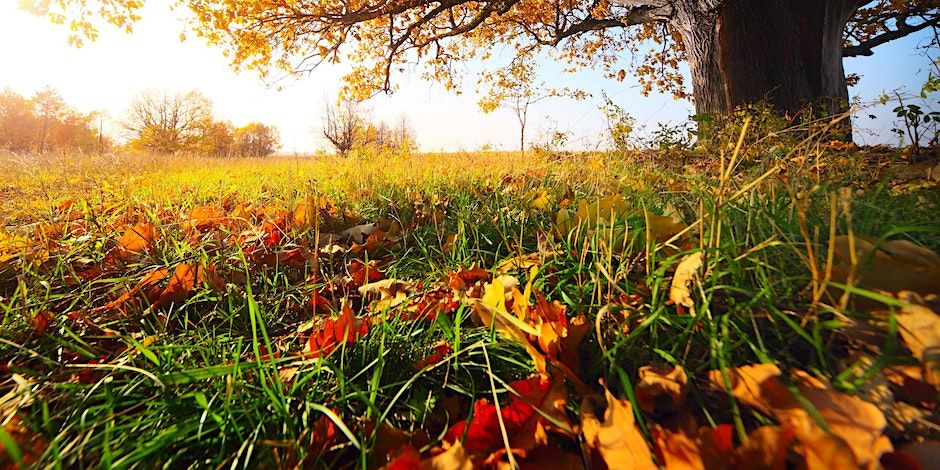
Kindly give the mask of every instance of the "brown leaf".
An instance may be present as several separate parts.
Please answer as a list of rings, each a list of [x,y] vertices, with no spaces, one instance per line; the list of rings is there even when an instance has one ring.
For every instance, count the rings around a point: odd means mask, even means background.
[[[629,401],[617,399],[605,388],[605,397],[593,396],[587,397],[582,401],[581,410],[582,431],[584,438],[585,453],[611,470],[655,470],[659,468],[653,463],[651,451],[648,444],[636,426],[632,408]],[[603,409],[603,418],[597,417]]]
[[[794,380],[802,396],[813,405],[827,424],[832,434],[843,440],[851,450],[859,464],[866,465],[877,461],[880,455],[893,447],[882,433],[887,423],[883,413],[875,406],[857,397],[843,394],[830,389],[823,383],[804,374],[796,374]],[[727,371],[730,381],[732,395],[740,402],[773,416],[785,427],[791,427],[797,431],[797,437],[810,449],[826,447],[823,455],[833,455],[829,447],[834,445],[831,440],[823,440],[817,430],[818,426],[783,383],[780,370],[775,365],[761,364],[736,368]],[[708,377],[715,384],[724,388],[724,379],[719,371],[711,371]]]
[[[919,296],[908,292],[900,293],[901,298],[905,300],[906,304],[897,315],[898,330],[902,338],[915,357],[923,364],[925,381],[935,387],[940,387],[940,315],[924,305]]]
[[[833,252],[837,261],[832,266],[831,280],[843,284],[851,280],[855,286],[863,289],[896,294],[902,291],[911,291],[923,296],[931,294],[940,294],[940,256],[928,249],[905,240],[900,240],[884,242],[877,246],[865,239],[840,236],[835,238]],[[855,296],[854,301],[856,308],[864,311],[884,307],[881,303]],[[830,287],[830,293],[837,299],[843,294],[841,289]],[[857,263],[853,270],[851,241],[854,241],[854,252]]]
[[[685,388],[688,382],[688,378],[682,366],[667,366],[663,367],[645,366],[638,370],[639,380],[635,388],[636,398],[639,406],[647,413],[653,413],[656,409],[664,406],[674,411],[684,405],[685,393]]]

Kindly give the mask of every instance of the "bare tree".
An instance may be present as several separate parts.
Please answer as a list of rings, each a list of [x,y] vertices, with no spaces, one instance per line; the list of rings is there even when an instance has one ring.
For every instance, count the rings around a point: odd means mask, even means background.
[[[358,144],[357,139],[360,139],[366,120],[363,116],[363,112],[359,102],[351,99],[340,99],[337,104],[332,104],[328,101],[324,102],[322,135],[334,146],[339,154],[344,157]]]
[[[148,90],[138,95],[132,102],[123,126],[128,131],[132,146],[156,153],[169,154],[177,153],[186,148],[194,139],[198,139],[200,134],[200,123],[212,118],[212,103],[198,91],[194,90],[186,93],[170,93],[154,90]]]

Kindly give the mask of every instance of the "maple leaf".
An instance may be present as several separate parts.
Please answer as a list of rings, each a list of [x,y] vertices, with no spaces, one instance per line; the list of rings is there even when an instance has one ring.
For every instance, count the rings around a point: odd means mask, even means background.
[[[385,278],[385,275],[379,270],[376,261],[370,261],[369,264],[359,260],[355,260],[348,265],[349,279],[346,286],[351,289],[358,289],[363,286],[368,284],[377,282]]]
[[[342,308],[342,312],[336,319],[330,318],[325,321],[316,332],[311,335],[308,342],[309,354],[313,357],[323,357],[329,355],[339,344],[352,344],[370,332],[368,322],[362,319],[357,319],[348,305],[344,304]]]
[[[544,416],[551,417],[554,422],[560,423],[570,430],[570,425],[564,408],[567,401],[568,393],[562,380],[555,378],[547,378],[538,375],[525,379],[512,382],[508,385],[514,396],[510,403],[499,408],[485,399],[475,401],[471,420],[456,423],[446,432],[444,440],[451,443],[462,442],[468,454],[478,459],[493,460],[506,452],[500,418],[504,424],[506,436],[511,451],[522,455],[540,445],[544,445],[547,441],[546,430],[552,426]]]

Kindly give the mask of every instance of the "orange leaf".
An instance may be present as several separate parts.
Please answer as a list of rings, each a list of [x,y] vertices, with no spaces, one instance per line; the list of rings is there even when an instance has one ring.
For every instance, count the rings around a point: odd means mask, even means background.
[[[802,373],[796,375],[795,380],[802,396],[810,402],[827,424],[832,434],[843,440],[851,450],[859,464],[864,466],[877,461],[881,454],[892,449],[890,442],[882,433],[887,423],[883,413],[876,406],[857,397],[839,393],[828,388],[825,384]],[[809,449],[822,448],[827,455],[832,455],[832,448],[839,446],[831,440],[824,440],[820,435],[821,430],[783,383],[780,370],[774,365],[760,364],[728,370],[732,395],[740,402],[774,416],[783,426],[795,429],[797,438]],[[720,386],[725,384],[720,371],[710,371],[709,376],[711,381]]]
[[[335,319],[327,319],[316,332],[311,335],[308,342],[310,356],[321,357],[329,355],[339,344],[351,344],[367,334],[369,330],[368,322],[355,318],[352,311],[347,305],[343,305],[341,315]]]
[[[595,396],[584,397],[581,408],[581,422],[584,439],[585,452],[600,469],[604,466],[611,470],[659,470],[653,462],[652,455],[648,444],[636,426],[633,411],[629,401],[617,399],[605,388],[605,397]],[[597,416],[603,409],[603,417]]]
[[[119,246],[129,253],[137,254],[145,252],[151,248],[158,237],[155,227],[151,224],[147,223],[141,223],[131,227],[127,228],[118,241]]]

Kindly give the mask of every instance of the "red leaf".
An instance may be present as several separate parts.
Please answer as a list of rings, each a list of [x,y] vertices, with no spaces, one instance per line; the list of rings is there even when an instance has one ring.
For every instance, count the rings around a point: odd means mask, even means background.
[[[352,311],[348,306],[344,305],[342,314],[335,319],[327,319],[317,332],[313,333],[309,339],[310,354],[314,357],[328,356],[340,343],[352,344],[369,332],[369,324],[364,320],[355,318]]]
[[[349,264],[349,272],[351,279],[348,284],[349,289],[357,289],[367,284],[379,281],[385,278],[384,274],[378,268],[375,262],[371,261],[367,264],[358,260],[356,260]]]
[[[442,361],[445,357],[453,352],[452,347],[448,344],[440,344],[434,347],[434,352],[416,363],[416,366],[419,370],[436,364]]]
[[[501,415],[512,450],[524,453],[541,444],[540,437],[544,439],[545,433],[538,429],[550,426],[541,413],[549,415],[556,421],[566,424],[568,420],[563,406],[569,394],[562,381],[536,375],[527,379],[512,382],[510,386],[517,394],[508,405],[502,407],[498,413],[495,405],[482,398],[475,403],[472,420],[458,422],[449,429],[444,437],[447,442],[459,441],[465,435],[463,445],[468,454],[480,457],[486,457],[504,447],[499,419]]]
[[[32,320],[32,324],[35,336],[40,336],[44,335],[47,331],[53,319],[53,314],[46,310],[42,310],[35,315]]]

